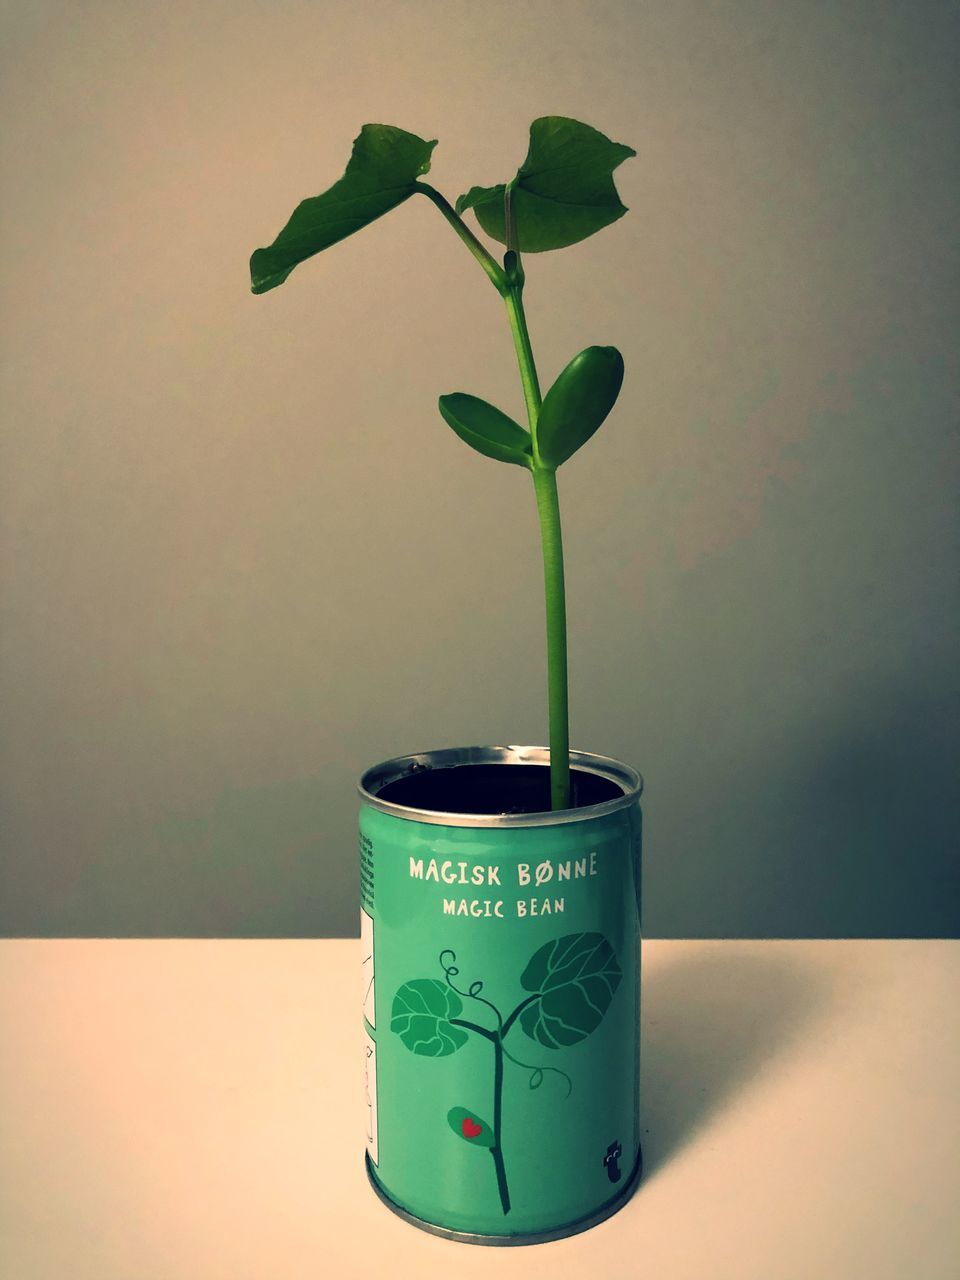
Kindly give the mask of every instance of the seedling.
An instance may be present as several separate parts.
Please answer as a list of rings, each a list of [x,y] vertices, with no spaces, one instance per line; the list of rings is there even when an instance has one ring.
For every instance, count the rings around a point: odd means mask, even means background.
[[[352,234],[418,193],[429,198],[468,248],[504,300],[517,355],[528,423],[526,428],[485,400],[460,391],[439,397],[440,414],[457,435],[479,453],[502,462],[525,467],[532,473],[541,534],[546,606],[551,807],[556,810],[570,807],[566,613],[563,555],[556,471],[586,443],[607,417],[619,394],[624,372],[623,356],[612,346],[587,346],[565,368],[542,397],[522,301],[525,277],[521,254],[555,250],[577,243],[614,222],[626,212],[611,177],[614,169],[636,151],[571,118],[547,115],[531,123],[528,155],[512,180],[493,187],[474,186],[451,206],[442,194],[420,178],[429,171],[435,143],[389,125],[364,124],[343,177],[321,195],[302,200],[271,246],[255,250],[250,261],[252,290],[259,295],[283,283],[297,264]],[[501,266],[459,215],[471,209],[483,232],[506,249]]]

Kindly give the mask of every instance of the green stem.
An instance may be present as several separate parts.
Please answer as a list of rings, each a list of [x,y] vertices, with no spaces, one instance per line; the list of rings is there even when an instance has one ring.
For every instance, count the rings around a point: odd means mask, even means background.
[[[522,301],[523,275],[518,253],[512,249],[508,253],[510,285],[504,296],[518,361],[532,440],[532,470],[539,517],[543,560],[546,608],[551,805],[554,810],[570,808],[569,734],[565,589],[561,529],[555,470],[542,464],[537,439],[537,422],[541,405],[541,394]]]
[[[427,183],[417,181],[415,185],[416,189],[430,198],[477,260],[501,295],[505,294],[507,287],[507,279],[504,271],[488,251],[468,227],[441,193]]]
[[[522,301],[522,284],[515,283],[509,285],[504,297],[518,361],[528,419],[532,438],[534,462],[538,465],[540,461],[537,443],[536,428],[541,402],[540,388]]]
[[[522,301],[525,277],[520,256],[512,195],[514,183],[509,183],[505,195],[505,224],[508,249],[502,269],[441,193],[427,183],[416,182],[416,189],[431,199],[479,263],[504,299],[516,351],[532,441],[532,468],[541,532],[546,602],[551,807],[555,810],[570,807],[570,789],[566,625],[563,555],[555,470],[542,465],[537,442],[537,424],[541,403],[541,393]]]
[[[566,612],[563,554],[559,507],[555,469],[534,467],[533,474],[540,524],[543,554],[546,609],[549,720],[552,809],[570,808],[569,739],[568,714]]]

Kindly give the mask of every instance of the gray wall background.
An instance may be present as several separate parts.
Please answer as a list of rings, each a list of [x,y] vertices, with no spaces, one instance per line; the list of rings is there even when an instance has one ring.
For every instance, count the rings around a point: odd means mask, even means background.
[[[430,180],[449,196],[509,177],[525,155],[529,122],[539,114],[572,114],[638,151],[616,174],[628,215],[574,249],[528,258],[527,314],[544,384],[584,345],[612,342],[624,351],[628,377],[615,415],[560,476],[567,555],[573,745],[630,761],[645,775],[645,929],[650,936],[952,934],[957,923],[956,290],[958,8],[951,3],[625,2],[361,2],[5,3],[3,7],[2,226],[2,932],[7,935],[348,935],[356,932],[355,783],[365,767],[396,754],[448,745],[546,740],[541,567],[530,477],[473,455],[439,420],[436,395],[466,389],[522,414],[522,400],[502,302],[433,207],[419,198],[295,271],[284,287],[257,299],[249,291],[248,254],[274,237],[297,202],[340,177],[361,123],[386,121],[439,141]]]

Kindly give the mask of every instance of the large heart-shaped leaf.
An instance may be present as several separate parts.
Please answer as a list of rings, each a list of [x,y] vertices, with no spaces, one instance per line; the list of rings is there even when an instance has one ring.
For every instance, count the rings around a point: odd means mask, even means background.
[[[395,127],[377,124],[365,124],[354,142],[352,154],[343,177],[322,194],[302,200],[271,246],[255,250],[250,261],[252,292],[260,294],[281,284],[297,264],[353,233],[403,202],[415,192],[416,179],[429,170],[432,150],[437,144]]]
[[[455,1107],[449,1110],[447,1117],[448,1122],[453,1131],[471,1145],[491,1148],[494,1144],[494,1134],[490,1126],[473,1112],[461,1107]]]
[[[445,421],[460,438],[481,454],[502,461],[530,467],[532,461],[532,444],[530,434],[506,414],[482,399],[465,393],[452,393],[439,397],[439,410]]]
[[[621,217],[627,210],[620,200],[611,175],[618,165],[636,153],[632,148],[613,142],[594,128],[568,117],[549,116],[536,119],[531,125],[528,155],[518,172],[512,196],[520,251],[539,252],[561,248],[583,240]],[[484,232],[506,245],[504,200],[505,184],[492,187],[474,187],[456,200],[457,213],[472,208]]]
[[[432,1057],[448,1056],[461,1047],[469,1037],[465,1028],[452,1025],[451,1020],[458,1017],[463,1008],[461,998],[441,979],[426,978],[408,981],[397,990],[392,1003],[391,1030],[399,1035],[404,1044],[415,1054]]]
[[[596,431],[608,415],[618,396],[624,376],[624,360],[616,348],[607,346],[592,346],[579,353],[562,371],[544,398],[537,420],[537,441],[541,459],[549,466],[558,466],[575,453]]]
[[[596,1029],[608,1008],[622,976],[621,969],[610,943],[598,932],[567,934],[539,949],[531,959],[521,977],[522,986],[540,997],[522,1009],[519,1018],[522,1028],[529,1037],[550,1048],[559,1048],[580,1042]]]

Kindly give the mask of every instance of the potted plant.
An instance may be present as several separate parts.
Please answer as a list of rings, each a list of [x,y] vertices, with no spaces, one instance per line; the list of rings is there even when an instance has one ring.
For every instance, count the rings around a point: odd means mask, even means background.
[[[531,472],[541,531],[546,603],[549,747],[457,747],[414,753],[371,767],[360,780],[361,942],[363,972],[368,1174],[376,1192],[395,1212],[429,1231],[472,1243],[529,1243],[569,1235],[605,1218],[625,1202],[640,1173],[639,1036],[640,776],[618,761],[569,748],[565,595],[557,472],[601,426],[617,399],[623,376],[623,358],[613,346],[590,345],[569,362],[542,397],[523,306],[524,254],[558,250],[591,236],[626,213],[612,180],[613,169],[635,152],[575,119],[548,115],[532,122],[527,157],[513,178],[497,187],[473,187],[452,205],[424,179],[435,143],[389,125],[363,125],[344,175],[325,192],[302,201],[271,245],[254,251],[250,263],[253,292],[261,294],[283,283],[297,264],[345,238],[416,195],[426,196],[464,243],[504,301],[518,359],[528,426],[473,394],[442,394],[439,413],[452,430],[478,453]],[[470,210],[484,233],[506,249],[500,263],[460,216]]]

